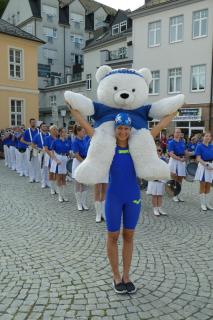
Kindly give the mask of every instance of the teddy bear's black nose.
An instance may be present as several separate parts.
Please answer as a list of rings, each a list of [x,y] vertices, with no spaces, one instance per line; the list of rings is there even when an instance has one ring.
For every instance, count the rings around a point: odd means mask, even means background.
[[[126,99],[129,97],[129,94],[125,93],[122,93],[120,96],[121,98]]]

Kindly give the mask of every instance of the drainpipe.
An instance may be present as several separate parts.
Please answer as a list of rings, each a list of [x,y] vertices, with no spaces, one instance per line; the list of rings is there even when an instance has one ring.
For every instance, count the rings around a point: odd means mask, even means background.
[[[212,59],[211,74],[211,81],[210,86],[211,84],[210,95],[210,103],[209,118],[209,130],[212,131],[213,129],[213,45],[212,48]]]
[[[37,36],[37,31],[36,26],[37,28],[36,21],[36,17],[34,20],[34,24],[35,36]]]
[[[65,30],[66,30],[64,25],[64,81],[65,79],[65,63],[66,65],[65,59],[66,55],[65,54],[65,47],[66,49],[65,42]]]

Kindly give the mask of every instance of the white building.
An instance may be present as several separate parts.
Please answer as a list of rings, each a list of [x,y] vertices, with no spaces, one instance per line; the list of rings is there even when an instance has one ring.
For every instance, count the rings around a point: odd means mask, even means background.
[[[152,102],[165,97],[180,93],[185,95],[185,105],[183,109],[175,120],[175,125],[182,128],[185,133],[190,135],[206,129],[213,128],[212,81],[212,69],[213,27],[213,0],[178,0],[174,1],[150,0],[146,0],[146,4],[129,15],[133,20],[133,67],[137,69],[146,66],[152,71],[153,79],[150,88],[150,93],[149,100]]]

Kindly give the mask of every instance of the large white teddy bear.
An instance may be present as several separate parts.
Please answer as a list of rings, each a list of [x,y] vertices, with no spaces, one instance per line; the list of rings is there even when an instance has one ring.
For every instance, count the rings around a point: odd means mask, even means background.
[[[80,94],[69,91],[64,92],[65,100],[72,108],[78,110],[83,116],[91,116],[95,121],[95,132],[91,141],[87,157],[79,166],[76,170],[76,180],[85,184],[94,184],[103,182],[108,174],[114,156],[116,144],[114,124],[114,120],[117,114],[121,112],[128,113],[132,121],[132,126],[131,135],[129,139],[129,150],[134,163],[137,176],[146,180],[165,179],[169,178],[170,174],[168,165],[158,157],[154,140],[148,129],[148,121],[152,118],[159,119],[176,111],[184,104],[184,95],[181,94],[167,98],[161,100],[145,106],[144,104],[148,97],[149,85],[152,79],[151,73],[146,67],[137,71],[132,69],[116,69],[112,70],[109,66],[102,66],[97,70],[96,77],[98,82],[97,97],[99,102],[93,102],[88,98]]]

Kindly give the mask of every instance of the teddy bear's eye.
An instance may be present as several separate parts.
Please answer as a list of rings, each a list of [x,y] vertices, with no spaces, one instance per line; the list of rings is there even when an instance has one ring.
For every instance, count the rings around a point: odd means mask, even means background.
[[[114,88],[115,91],[118,89],[116,85]]]
[[[135,92],[137,90],[133,89],[132,88],[132,92]]]

